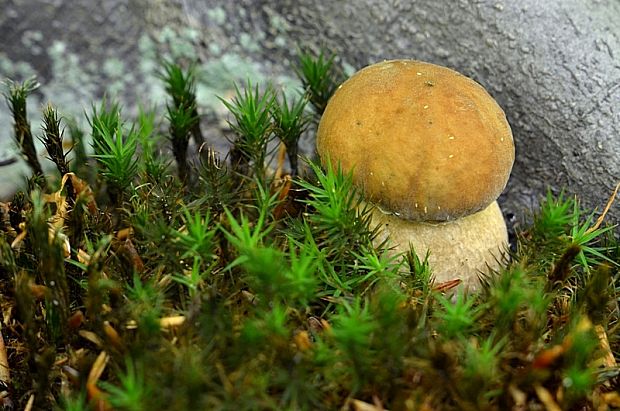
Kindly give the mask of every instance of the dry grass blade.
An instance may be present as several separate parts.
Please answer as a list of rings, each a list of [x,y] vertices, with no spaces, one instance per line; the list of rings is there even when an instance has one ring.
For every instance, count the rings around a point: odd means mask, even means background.
[[[526,410],[527,395],[513,384],[510,384],[508,388],[509,392],[511,396],[514,401],[514,405],[512,409],[515,411],[520,410]]]
[[[618,192],[620,188],[620,183],[618,183],[615,188],[604,209],[602,213],[597,220],[595,224],[586,231],[586,234],[590,233],[596,230],[600,227],[606,216],[606,215],[613,204],[616,198]]]
[[[105,369],[109,360],[109,355],[105,351],[101,351],[101,352],[96,359],[92,366],[87,379],[87,384],[94,386],[98,381]]]
[[[25,238],[27,234],[25,227],[23,227],[23,229],[20,224],[20,228],[22,228],[22,231],[17,235],[10,245],[13,250],[17,249]]]
[[[179,315],[178,316],[174,316],[164,317],[160,319],[160,326],[164,329],[168,329],[177,327],[181,325],[185,322],[185,316]]]
[[[89,341],[99,347],[103,347],[103,342],[99,336],[93,332],[86,330],[79,330],[78,333],[81,337]]]
[[[104,393],[97,387],[97,383],[104,371],[110,358],[108,354],[103,350],[98,356],[92,366],[88,376],[86,386],[89,399],[96,404],[95,409],[100,410],[111,410],[111,408],[107,402]]]
[[[618,365],[610,346],[606,331],[603,326],[599,324],[594,327],[595,331],[600,343],[601,351],[603,355],[601,359],[603,367],[614,368]]]
[[[557,403],[550,392],[545,388],[539,384],[536,384],[534,387],[536,393],[539,399],[543,404],[547,411],[562,411],[561,407]]]
[[[24,406],[24,411],[30,411],[33,409],[35,397],[33,393],[29,398],[27,403],[26,404],[25,408]]]
[[[275,173],[274,180],[277,181],[280,179],[283,173],[284,164],[286,157],[286,147],[284,143],[280,143],[278,152],[277,161],[277,167]]]

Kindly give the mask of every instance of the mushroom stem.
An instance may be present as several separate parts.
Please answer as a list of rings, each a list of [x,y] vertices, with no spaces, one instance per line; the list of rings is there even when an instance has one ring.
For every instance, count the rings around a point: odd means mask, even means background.
[[[429,263],[436,283],[459,279],[467,290],[475,291],[479,288],[481,275],[487,275],[490,271],[499,269],[505,260],[508,243],[507,228],[501,211],[496,201],[482,211],[458,219],[445,222],[411,221],[399,218],[391,214],[387,214],[375,207],[372,212],[372,225],[381,224],[380,235],[375,240],[377,245],[389,238],[390,253],[403,253],[409,251],[410,244],[420,257],[430,250]]]

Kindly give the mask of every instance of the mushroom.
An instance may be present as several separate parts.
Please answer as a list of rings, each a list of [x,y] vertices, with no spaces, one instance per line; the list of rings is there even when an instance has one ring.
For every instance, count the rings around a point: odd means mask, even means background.
[[[451,69],[415,60],[392,60],[371,65],[359,71],[339,87],[330,100],[320,121],[317,136],[317,150],[323,162],[339,163],[343,170],[352,173],[354,183],[360,188],[366,201],[373,205],[373,222],[382,226],[377,243],[390,236],[393,253],[407,251],[411,245],[420,256],[430,251],[429,261],[437,283],[460,278],[466,287],[473,289],[478,285],[479,274],[498,267],[507,244],[507,230],[501,211],[495,201],[504,189],[510,174],[515,154],[512,133],[503,111],[481,85]]]

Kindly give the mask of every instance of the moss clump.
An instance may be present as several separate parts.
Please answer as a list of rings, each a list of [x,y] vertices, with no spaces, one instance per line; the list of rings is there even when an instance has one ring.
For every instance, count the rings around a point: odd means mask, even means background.
[[[154,115],[143,111],[132,124],[126,120],[117,104],[105,103],[92,110],[88,132],[69,126],[77,150],[72,165],[61,148],[63,131],[53,108],[46,108],[45,145],[61,176],[31,179],[29,187],[0,208],[0,285],[1,331],[7,347],[8,360],[0,354],[0,376],[4,405],[11,401],[19,408],[83,410],[296,409],[491,409],[604,409],[618,403],[618,266],[620,250],[612,229],[582,211],[576,198],[548,195],[530,226],[520,230],[505,269],[486,275],[482,292],[468,295],[433,282],[432,267],[412,250],[397,258],[372,245],[376,232],[348,176],[336,166],[323,169],[310,161],[295,165],[299,134],[311,129],[311,114],[304,106],[311,101],[317,117],[334,87],[325,78],[332,70],[333,59],[322,54],[318,58],[303,55],[300,71],[306,94],[294,102],[281,100],[272,89],[249,85],[226,104],[231,112],[231,127],[236,133],[229,156],[224,159],[204,144],[191,153],[190,137],[201,143],[192,73],[170,62],[162,72],[171,99],[161,131]],[[276,169],[269,169],[274,137],[282,139]],[[82,143],[89,132],[93,141],[90,158]],[[285,173],[284,159],[288,152],[293,173]]]

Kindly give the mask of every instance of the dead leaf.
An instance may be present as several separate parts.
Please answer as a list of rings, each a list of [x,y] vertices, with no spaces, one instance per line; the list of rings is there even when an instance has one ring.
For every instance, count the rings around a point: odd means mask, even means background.
[[[532,367],[536,369],[543,369],[548,367],[560,357],[564,354],[565,350],[564,345],[559,344],[547,349],[546,349],[537,354],[532,363]]]
[[[177,327],[181,325],[185,322],[185,316],[179,315],[178,316],[174,316],[164,317],[160,319],[160,326],[164,329],[168,329]]]
[[[109,342],[118,350],[122,350],[124,347],[122,340],[115,328],[111,325],[109,321],[103,321],[103,329],[106,336]]]
[[[44,298],[50,294],[50,291],[48,287],[43,285],[37,284],[31,281],[29,281],[28,288],[29,288],[32,295],[35,299],[39,301],[44,299]]]
[[[103,347],[103,342],[99,336],[93,332],[86,330],[79,330],[78,333],[81,337],[89,341],[99,347]]]
[[[604,354],[601,359],[603,367],[613,368],[617,367],[617,363],[613,353],[610,347],[606,332],[603,326],[599,324],[594,327],[595,331],[600,343],[601,350]]]
[[[78,310],[72,314],[67,320],[68,326],[70,329],[75,330],[81,327],[81,326],[85,320],[85,316],[81,310]]]
[[[451,290],[461,284],[462,280],[458,279],[453,279],[455,280],[451,280],[437,284],[433,286],[433,290],[444,293]]]
[[[117,239],[123,241],[121,240],[126,240],[130,238],[133,234],[133,229],[130,227],[126,228],[125,228],[118,231],[116,235]]]
[[[85,200],[90,213],[94,215],[98,212],[98,209],[93,192],[89,185],[78,177],[73,173],[68,173],[64,176],[70,176],[72,185],[77,198],[78,196],[82,196]]]
[[[312,347],[312,343],[308,332],[304,330],[302,330],[295,334],[294,338],[294,342],[298,349],[298,350],[302,351],[306,351],[308,350]]]
[[[126,239],[118,248],[117,253],[123,257],[131,266],[137,273],[142,273],[144,270],[144,263],[137,251],[137,250],[130,239]]]
[[[277,221],[282,218],[288,210],[289,206],[289,193],[292,186],[293,181],[290,175],[285,175],[284,177],[275,181],[279,181],[278,194],[278,203],[273,212],[274,217]]]
[[[620,408],[620,393],[618,392],[610,392],[602,394],[602,395],[604,402],[608,405],[615,408]]]
[[[375,396],[374,400],[375,404],[371,404],[360,400],[354,399],[350,401],[351,406],[354,411],[389,411],[382,406],[379,400]]]

